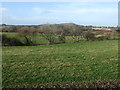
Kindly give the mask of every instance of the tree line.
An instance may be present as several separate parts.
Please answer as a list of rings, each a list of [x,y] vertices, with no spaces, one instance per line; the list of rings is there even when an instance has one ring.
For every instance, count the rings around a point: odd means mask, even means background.
[[[14,38],[10,38],[3,34],[2,35],[3,38],[2,39],[3,45],[35,45],[36,43],[37,35],[40,35],[44,38],[49,42],[48,44],[65,43],[66,43],[66,37],[69,36],[73,39],[73,43],[74,43],[82,41],[89,41],[104,40],[119,39],[115,36],[117,36],[116,28],[112,28],[111,31],[103,30],[94,30],[93,31],[92,26],[84,26],[73,24],[44,24],[46,25],[32,26],[3,26],[2,28],[2,32],[14,32],[18,33],[18,34],[23,40],[21,43],[20,39]],[[59,42],[56,42],[55,39],[57,38]]]

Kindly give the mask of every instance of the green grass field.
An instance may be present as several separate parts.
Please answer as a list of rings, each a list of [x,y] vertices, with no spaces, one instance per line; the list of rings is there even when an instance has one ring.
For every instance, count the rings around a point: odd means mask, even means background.
[[[15,86],[19,87],[30,86],[28,87],[43,85],[48,84],[50,85],[55,84],[76,83],[85,83],[91,81],[96,81],[101,80],[99,81],[108,80],[113,80],[117,78],[118,72],[118,41],[116,40],[107,40],[105,41],[97,41],[89,42],[73,43],[59,44],[55,45],[35,46],[10,46],[2,47],[3,51],[2,53],[3,55],[3,73],[2,71],[3,77],[3,87],[15,87]]]

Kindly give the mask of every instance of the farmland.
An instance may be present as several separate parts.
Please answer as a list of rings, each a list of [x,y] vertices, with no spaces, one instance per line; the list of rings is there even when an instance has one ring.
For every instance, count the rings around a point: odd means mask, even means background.
[[[96,81],[113,80],[117,78],[118,74],[118,40],[107,40],[103,41],[85,41],[78,43],[69,43],[53,45],[35,46],[8,46],[2,47],[3,69],[3,73],[2,71],[3,77],[3,87],[25,87],[29,86],[30,87],[44,85],[48,84],[49,85],[57,84],[74,83],[85,83],[91,81]]]
[[[4,32],[0,33],[2,37],[2,60],[3,70],[2,74],[3,76],[2,81],[3,87],[11,88],[12,87],[43,87],[41,86],[47,87],[51,87],[54,85],[70,85],[74,83],[75,85],[79,84],[85,84],[95,82],[102,82],[104,85],[104,81],[108,81],[107,86],[108,84],[112,82],[115,84],[110,86],[114,87],[119,86],[118,73],[118,43],[119,37],[118,39],[118,34],[115,27],[114,28],[110,27],[105,29],[112,29],[110,30],[103,30],[106,28],[100,28],[100,30],[95,30],[91,28],[93,27],[87,26],[82,26],[74,24],[61,24],[57,25],[51,24],[46,24],[48,25],[32,26],[11,26],[9,27],[5,26],[2,31]],[[111,82],[108,80],[113,80]],[[95,87],[94,84],[93,87]]]
[[[119,43],[120,37],[120,22],[117,23],[119,14],[118,10],[119,6],[118,2],[91,2],[93,1],[85,2],[80,2],[77,0],[73,2],[72,1],[68,2],[60,2],[62,1],[56,2],[53,1],[49,2],[20,2],[1,2],[2,7],[0,8],[0,12],[2,17],[2,21],[0,25],[1,59],[1,76],[0,85],[2,90],[17,90],[15,89],[26,90],[41,89],[45,90],[48,88],[53,89],[55,88],[56,90],[65,88],[69,90],[80,89],[97,89],[101,88],[106,89],[110,89],[114,88],[117,90],[119,90],[120,86],[120,61],[119,63],[120,55]]]

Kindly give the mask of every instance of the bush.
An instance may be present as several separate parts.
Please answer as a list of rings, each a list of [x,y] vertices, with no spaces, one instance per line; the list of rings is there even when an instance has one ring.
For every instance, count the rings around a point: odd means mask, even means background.
[[[89,31],[85,33],[84,38],[88,39],[86,40],[89,41],[94,41],[96,39],[95,34]]]
[[[17,32],[20,34],[18,35],[24,38],[24,44],[28,46],[33,45],[36,41],[36,36],[37,32],[35,28],[33,27],[29,27],[25,26],[27,27],[23,27],[17,30]]]
[[[10,38],[9,45],[12,46],[20,46],[24,45],[20,40],[14,37],[12,38]]]
[[[62,36],[62,35],[58,37],[59,39],[60,44],[61,43],[65,43],[65,36]]]
[[[33,43],[30,38],[26,37],[24,37],[24,44],[28,46],[33,45]]]
[[[3,46],[4,46],[8,45],[10,40],[6,35],[2,34],[1,37],[2,37],[2,41],[1,41]]]
[[[6,36],[6,35],[3,34],[1,35],[2,39],[2,45],[5,46],[20,46],[24,45],[20,40],[14,37],[11,38]]]

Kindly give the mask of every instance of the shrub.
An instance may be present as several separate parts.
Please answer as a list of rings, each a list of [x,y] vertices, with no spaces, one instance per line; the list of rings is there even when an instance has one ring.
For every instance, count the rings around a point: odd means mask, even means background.
[[[2,34],[1,37],[2,37],[2,41],[1,41],[3,46],[8,45],[10,41],[10,37],[9,39],[6,35]]]
[[[94,41],[96,39],[95,34],[89,31],[87,31],[84,36],[85,39],[86,37],[87,41]]]
[[[12,38],[10,38],[9,45],[12,46],[20,46],[24,45],[20,40],[14,37]]]
[[[24,45],[20,40],[14,37],[11,38],[6,36],[6,35],[3,34],[1,35],[2,39],[2,45],[4,46],[8,45],[9,46],[20,46]]]
[[[23,38],[24,42],[24,44],[28,46],[33,45],[33,41],[32,43],[31,39],[29,39],[29,38],[24,36],[24,40]]]
[[[33,45],[36,41],[36,36],[37,32],[35,28],[33,27],[29,27],[25,26],[27,27],[23,27],[17,30],[19,34],[19,36],[23,37],[24,39],[24,44],[27,45]]]
[[[65,36],[62,35],[58,37],[60,43],[65,43]]]
[[[41,33],[42,37],[44,37],[48,42],[48,44],[55,44],[55,40],[57,36],[56,33],[57,27],[53,25],[48,25],[44,26],[41,26],[40,31],[41,29],[42,35]]]

